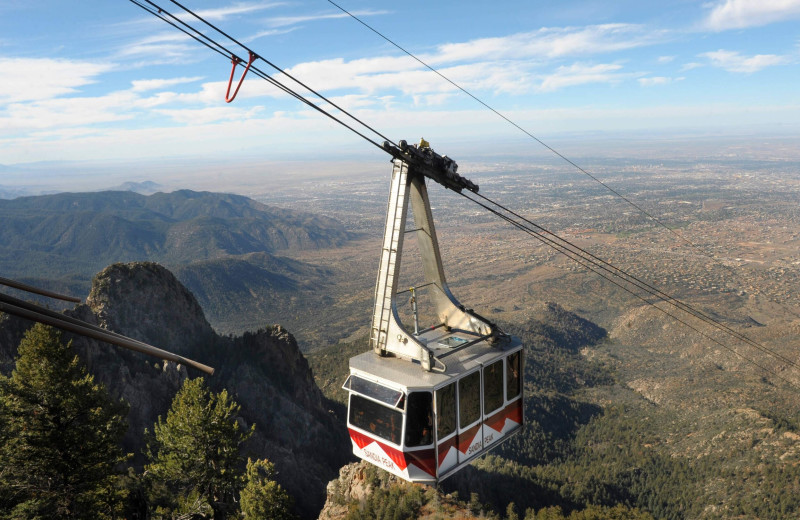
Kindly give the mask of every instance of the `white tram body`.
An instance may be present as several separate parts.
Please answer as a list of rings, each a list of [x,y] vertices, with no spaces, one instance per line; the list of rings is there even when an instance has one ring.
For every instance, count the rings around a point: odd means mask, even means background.
[[[442,372],[423,371],[417,363],[397,357],[377,357],[371,351],[350,359],[350,376],[343,387],[349,391],[348,426],[354,454],[408,481],[436,484],[519,431],[523,422],[523,402],[522,395],[523,351],[520,341],[511,339],[502,346],[493,346],[482,340],[446,358],[446,370]],[[476,340],[475,335],[460,331],[448,332],[441,328],[422,333],[418,338],[438,354],[443,354],[456,345]]]
[[[519,340],[503,333],[495,324],[460,304],[447,286],[425,179],[431,179],[458,193],[465,189],[477,193],[478,186],[458,175],[455,162],[432,151],[423,139],[418,146],[409,146],[402,140],[398,148],[384,142],[384,148],[394,156],[392,178],[370,333],[371,351],[350,359],[350,374],[343,387],[349,392],[347,424],[355,455],[408,481],[434,484],[449,476],[520,430],[523,423],[523,347]],[[409,203],[413,210],[415,232],[425,280],[424,285],[404,291],[397,291]],[[417,291],[424,287],[436,323],[420,329],[417,311]],[[398,296],[410,291],[414,325],[411,330],[403,324],[398,311]]]

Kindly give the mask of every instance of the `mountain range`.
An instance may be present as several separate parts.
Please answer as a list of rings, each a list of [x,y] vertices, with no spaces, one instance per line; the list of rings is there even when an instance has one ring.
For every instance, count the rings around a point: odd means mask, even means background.
[[[182,190],[145,196],[131,191],[71,193],[0,200],[0,273],[7,278],[15,278],[60,292],[78,294],[88,291],[93,274],[114,262],[153,261],[169,267],[197,295],[216,329],[225,332],[239,331],[281,321],[291,309],[270,307],[268,303],[278,295],[286,296],[306,288],[313,299],[311,288],[324,283],[327,273],[325,269],[278,256],[279,252],[340,246],[354,237],[341,223],[327,217],[268,206],[239,195]]]

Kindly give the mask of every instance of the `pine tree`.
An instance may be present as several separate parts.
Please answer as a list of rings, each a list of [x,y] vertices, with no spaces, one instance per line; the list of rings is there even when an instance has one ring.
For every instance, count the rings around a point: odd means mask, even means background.
[[[237,511],[235,501],[243,484],[239,446],[251,436],[254,429],[242,430],[237,421],[240,406],[228,397],[227,391],[223,390],[217,395],[209,391],[201,377],[193,380],[187,379],[174,398],[165,420],[159,417],[147,446],[147,456],[150,461],[145,467],[145,474],[150,484],[150,493],[157,517],[188,515],[219,519],[225,518]]]
[[[0,502],[0,514],[9,519],[36,518],[92,519],[113,517],[115,504],[119,502],[116,467],[125,460],[119,445],[127,427],[125,419],[127,406],[111,399],[103,386],[95,382],[71,351],[71,344],[64,345],[60,333],[51,328],[37,324],[25,336],[19,346],[15,369],[10,377],[0,376],[0,423],[3,431],[0,435]]]
[[[266,460],[259,460],[253,461],[248,459],[245,478],[246,483],[240,494],[240,500],[243,517],[247,520],[271,519],[276,520],[291,520],[296,518],[292,511],[292,500],[289,494],[274,480],[275,474],[274,464]]]

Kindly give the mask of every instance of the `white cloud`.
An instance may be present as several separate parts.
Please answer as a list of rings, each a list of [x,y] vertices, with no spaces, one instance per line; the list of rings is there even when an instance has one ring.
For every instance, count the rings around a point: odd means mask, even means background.
[[[172,125],[151,125],[145,128],[105,128],[99,132],[71,130],[62,133],[67,138],[47,140],[26,136],[0,140],[0,155],[8,163],[42,160],[44,147],[48,158],[63,160],[105,159],[119,161],[161,156],[227,156],[244,151],[266,157],[273,153],[303,152],[308,142],[322,142],[334,149],[341,147],[363,152],[366,148],[359,138],[313,113],[292,113],[248,118],[224,118],[208,124]],[[689,128],[719,130],[779,122],[795,128],[800,120],[800,105],[667,105],[638,108],[599,109],[588,104],[567,109],[504,111],[507,116],[537,134],[546,128],[547,136],[561,132],[610,131],[664,130]],[[422,128],[426,138],[433,143],[453,143],[472,138],[494,143],[495,138],[519,137],[516,131],[486,110],[380,110],[356,112],[388,136],[399,138],[418,137]]]
[[[675,60],[675,56],[661,56],[656,60],[660,63],[669,63]]]
[[[196,48],[192,45],[192,39],[186,34],[174,30],[157,33],[143,38],[139,38],[119,49],[114,56],[115,60],[140,59],[148,57],[147,65],[177,62]]]
[[[160,64],[177,63],[182,62],[189,53],[196,49],[190,45],[185,43],[137,43],[126,46],[118,52],[117,57],[123,59],[129,58],[140,59],[148,58],[142,65],[148,66]]]
[[[220,21],[231,16],[252,13],[257,11],[264,10],[286,5],[286,2],[263,2],[261,3],[237,3],[230,6],[213,9],[197,10],[194,11],[197,15],[209,21]],[[187,13],[181,14],[180,19],[197,20]]]
[[[616,83],[630,76],[618,72],[623,66],[616,64],[608,64],[588,65],[576,63],[572,65],[559,67],[554,73],[547,76],[542,80],[539,86],[539,90],[548,92],[558,90],[567,87],[590,83]]]
[[[766,25],[771,23],[800,18],[800,0],[724,0],[715,4],[711,4],[711,10],[705,22],[706,27],[716,31]]]
[[[623,66],[615,64],[561,66],[549,76],[541,70],[549,64],[548,58],[560,58],[569,54],[592,53],[639,45],[653,36],[652,32],[641,39],[622,39],[620,35],[640,31],[633,26],[619,25],[596,26],[583,30],[546,30],[544,38],[540,32],[513,35],[508,37],[477,40],[463,44],[450,44],[439,47],[438,52],[421,58],[424,62],[432,64],[460,63],[452,66],[436,66],[440,73],[465,89],[484,92],[522,94],[537,91],[551,91],[574,85],[595,82],[614,82],[629,77],[618,72]],[[414,103],[438,103],[448,98],[442,94],[454,93],[457,88],[430,71],[411,57],[403,55],[395,57],[386,56],[346,61],[340,58],[299,64],[289,69],[289,73],[322,92],[351,89],[368,94],[396,91],[414,97]]]
[[[643,87],[647,87],[670,84],[671,83],[684,80],[684,77],[670,78],[672,77],[653,76],[655,77],[645,77],[637,79],[638,83]]]
[[[60,128],[77,127],[126,120],[133,117],[130,110],[136,103],[136,97],[131,91],[121,91],[98,97],[78,97],[45,99],[31,102],[13,103],[7,106],[4,114],[0,116],[0,133],[10,135],[38,130],[51,130]]]
[[[412,96],[413,107],[425,107],[442,106],[455,95],[452,93],[439,93],[441,94],[419,95]]]
[[[300,16],[294,16],[272,17],[268,18],[263,22],[270,27],[283,27],[308,22],[323,20],[349,18],[351,15],[344,13],[328,13],[324,14],[320,14]],[[391,13],[390,11],[374,10],[365,10],[361,11],[353,11],[352,14],[359,17],[382,15]]]
[[[748,57],[734,51],[719,50],[717,51],[704,53],[697,56],[709,59],[712,65],[726,70],[730,72],[747,73],[753,73],[767,67],[786,64],[790,61],[788,57],[775,55],[756,55]]]
[[[294,27],[282,29],[271,29],[258,32],[250,36],[240,39],[241,42],[246,43],[250,43],[254,41],[263,37],[273,36],[277,35],[286,34],[294,31],[298,28]]]
[[[454,92],[457,88],[422,66],[412,59],[404,56],[354,60],[349,62],[339,59],[299,64],[287,72],[321,92],[326,92],[351,89],[364,94],[374,95],[383,92],[399,92],[411,96],[435,95]],[[503,62],[483,62],[440,68],[439,72],[469,90],[489,90],[495,93],[504,92],[522,93],[533,91],[529,63],[507,61]]]
[[[704,64],[696,62],[690,62],[685,64],[681,67],[681,71],[686,71],[691,70],[705,66]]]
[[[96,82],[97,76],[114,68],[109,64],[44,58],[29,59],[17,58],[0,58],[0,103],[11,103],[24,101],[41,100],[77,92],[78,88]]]
[[[438,54],[425,61],[437,63],[480,59],[490,59],[494,60],[530,58],[542,60],[571,56],[588,55],[618,51],[653,44],[666,39],[666,33],[635,24],[606,24],[583,27],[544,28],[531,32],[501,37],[477,39],[469,42],[440,45]]]
[[[195,82],[203,79],[203,77],[179,77],[179,78],[140,80],[134,80],[131,82],[133,92],[139,92],[160,89],[171,86],[182,84]]]
[[[327,97],[331,102],[344,109],[350,112],[354,112],[355,110],[367,108],[388,109],[394,100],[394,96],[381,96],[381,97],[359,94],[349,94],[341,96],[333,96]],[[330,104],[323,107],[327,110],[332,110],[333,108]]]
[[[241,121],[253,118],[264,109],[261,107],[256,107],[246,110],[241,108],[226,106],[218,106],[199,109],[171,109],[167,110],[163,109],[156,110],[156,112],[167,116],[176,122],[189,125],[202,125],[224,121]]]

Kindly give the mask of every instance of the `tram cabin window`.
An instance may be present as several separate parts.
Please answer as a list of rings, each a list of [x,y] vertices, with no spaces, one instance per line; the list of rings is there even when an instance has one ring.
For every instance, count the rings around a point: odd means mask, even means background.
[[[479,419],[481,414],[480,391],[480,372],[477,371],[466,376],[458,381],[459,399],[459,424],[460,428],[465,428]]]
[[[507,399],[510,400],[516,397],[520,394],[521,389],[520,382],[521,384],[520,371],[521,351],[512,354],[507,357],[506,393],[507,395]]]
[[[484,368],[484,410],[487,415],[502,407],[504,403],[503,382],[504,363],[502,359]]]
[[[402,391],[395,390],[372,381],[367,380],[356,375],[350,375],[345,382],[343,386],[345,390],[367,396],[378,401],[397,408],[403,408],[403,401],[404,395]]]
[[[437,420],[437,439],[442,439],[453,433],[456,427],[456,384],[452,383],[442,388],[436,390]]]
[[[432,396],[431,392],[413,392],[408,395],[407,402],[407,411],[406,428],[405,447],[427,446],[433,443],[433,427]]]
[[[401,412],[395,409],[384,406],[355,394],[351,394],[349,420],[350,424],[385,440],[400,445],[400,434],[402,426],[402,416]]]

